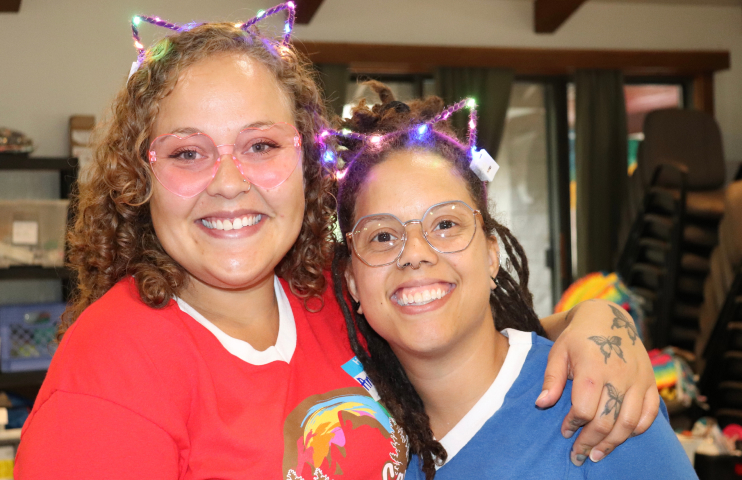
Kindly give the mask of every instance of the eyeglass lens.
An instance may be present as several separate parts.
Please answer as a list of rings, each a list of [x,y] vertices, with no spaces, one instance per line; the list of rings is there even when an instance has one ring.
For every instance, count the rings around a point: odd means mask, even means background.
[[[427,210],[421,221],[422,228],[427,242],[440,253],[453,253],[467,248],[471,241],[476,230],[476,222],[473,210],[465,203],[458,201],[454,201],[432,206]],[[394,262],[402,250],[405,242],[405,225],[393,215],[382,214],[366,216],[359,221],[353,232],[352,241],[357,254],[367,263],[372,266],[381,266]]]
[[[218,147],[208,135],[201,133],[196,133],[183,137],[173,134],[167,134],[157,137],[151,144],[149,158],[154,174],[164,187],[181,196],[190,197],[199,193],[207,187],[216,174],[221,156]],[[273,188],[284,182],[295,168],[301,156],[301,142],[299,134],[293,126],[285,123],[278,123],[264,129],[245,129],[239,133],[234,145],[233,155],[242,174],[249,182],[263,188]]]

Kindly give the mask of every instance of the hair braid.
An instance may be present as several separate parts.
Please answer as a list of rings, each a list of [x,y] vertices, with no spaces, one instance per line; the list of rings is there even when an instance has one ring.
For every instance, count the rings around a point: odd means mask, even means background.
[[[490,304],[493,311],[497,329],[514,328],[526,331],[533,331],[542,336],[547,335],[533,309],[532,296],[527,286],[529,275],[529,270],[524,250],[520,244],[507,227],[495,222],[495,229],[518,277],[517,283],[508,270],[501,265],[496,276],[498,287],[492,293],[490,297]]]
[[[332,265],[334,292],[345,318],[351,347],[355,355],[363,364],[367,374],[372,380],[383,403],[408,437],[410,451],[421,458],[424,472],[427,479],[433,479],[435,472],[435,463],[438,458],[441,463],[446,460],[447,454],[444,448],[434,437],[423,402],[409,380],[401,364],[388,343],[372,329],[363,315],[356,313],[359,305],[348,296],[343,287],[343,275],[350,255],[344,244],[337,248]]]

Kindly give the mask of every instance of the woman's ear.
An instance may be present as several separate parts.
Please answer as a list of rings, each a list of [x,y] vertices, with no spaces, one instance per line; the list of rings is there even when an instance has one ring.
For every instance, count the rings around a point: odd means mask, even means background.
[[[493,290],[497,288],[497,286],[494,280],[497,276],[500,266],[499,245],[495,236],[491,236],[487,239],[488,247],[489,268],[490,276],[490,289]]]
[[[344,274],[348,288],[348,290],[353,300],[359,303],[358,313],[363,315],[362,307],[360,306],[359,297],[357,292],[357,288],[353,274],[351,270],[351,266],[349,262]]]

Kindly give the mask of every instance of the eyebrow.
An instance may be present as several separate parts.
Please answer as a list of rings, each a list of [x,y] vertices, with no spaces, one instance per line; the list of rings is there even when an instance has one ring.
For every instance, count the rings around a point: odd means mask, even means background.
[[[204,133],[201,129],[194,127],[180,127],[171,131],[170,134],[183,134],[187,135],[199,133]],[[277,122],[269,121],[258,121],[242,126],[240,129],[240,131],[247,129],[254,128],[260,128],[275,125]]]

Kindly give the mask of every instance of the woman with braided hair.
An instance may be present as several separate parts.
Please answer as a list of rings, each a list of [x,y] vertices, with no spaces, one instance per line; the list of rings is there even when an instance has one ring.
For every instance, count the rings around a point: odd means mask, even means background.
[[[376,478],[404,476],[407,461],[406,440],[398,424],[356,380],[358,366],[343,331],[344,319],[330,287],[328,270],[334,249],[335,183],[333,168],[323,163],[318,138],[327,127],[325,108],[310,64],[290,43],[294,3],[287,2],[261,12],[246,22],[172,24],[158,17],[135,16],[131,25],[139,58],[113,104],[110,120],[100,128],[92,166],[80,177],[68,242],[68,258],[77,286],[60,331],[61,341],[24,429],[16,461],[15,479],[243,479]],[[587,374],[589,364],[623,388],[640,378],[643,394],[625,410],[633,412],[629,423],[592,423],[592,435],[579,437],[580,445],[614,445],[647,428],[657,411],[652,370],[627,351],[631,366],[620,371],[603,365],[602,359],[581,355],[587,340],[579,333],[595,319],[607,319],[608,313],[581,307],[559,343],[563,355],[555,359],[542,404],[551,404],[558,399],[569,368]],[[576,408],[565,421],[567,431],[595,418],[600,394],[587,385],[576,393]],[[142,44],[137,29],[148,23],[173,30],[147,50]],[[279,38],[262,35],[255,24],[277,13],[288,14]],[[555,337],[566,326],[562,317],[547,320]]]
[[[453,112],[434,97],[408,104],[394,101],[390,91],[380,83],[371,83],[384,102],[369,109],[363,102],[343,126],[353,133],[338,137],[347,150],[341,153],[349,163],[338,188],[338,217],[344,245],[337,250],[333,267],[336,294],[344,312],[351,345],[381,399],[407,435],[413,456],[405,478],[518,478],[684,479],[696,477],[663,412],[644,435],[629,439],[606,458],[593,454],[587,467],[578,468],[590,452],[573,450],[571,441],[561,435],[556,423],[571,407],[566,395],[551,409],[540,410],[535,407],[551,346],[532,308],[527,261],[523,249],[512,233],[489,214],[480,153],[459,142],[444,120]],[[606,382],[600,401],[602,419],[618,421],[629,393]],[[628,328],[623,334],[597,322],[594,335],[624,336],[625,344],[616,341],[605,357],[606,365],[625,365],[625,353],[639,346],[630,344]],[[512,261],[515,275],[500,267],[501,252]],[[600,345],[595,344],[595,353],[604,354]]]

